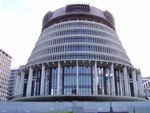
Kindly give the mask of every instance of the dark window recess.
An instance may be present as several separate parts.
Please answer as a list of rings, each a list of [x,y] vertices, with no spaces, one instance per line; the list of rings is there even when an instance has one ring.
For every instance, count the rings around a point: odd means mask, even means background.
[[[90,10],[90,9],[89,5],[85,4],[76,4],[72,5],[67,5],[66,8],[66,12],[69,12],[67,13],[72,12],[89,12]]]

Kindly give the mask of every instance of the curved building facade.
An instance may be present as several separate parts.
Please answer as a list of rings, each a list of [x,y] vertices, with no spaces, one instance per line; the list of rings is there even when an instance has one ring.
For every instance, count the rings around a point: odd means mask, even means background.
[[[138,97],[143,95],[143,90],[142,85],[141,74],[140,70],[134,68],[129,59],[124,48],[117,35],[115,28],[115,24],[114,19],[111,13],[107,11],[103,11],[97,8],[90,6],[86,4],[72,4],[65,7],[60,8],[53,12],[49,12],[44,16],[43,21],[41,33],[29,58],[27,64],[20,68],[17,78],[16,92],[16,96],[20,95],[17,99],[26,97],[27,98],[46,96],[68,96],[72,95],[81,96],[106,96],[110,94],[117,97],[123,96],[127,96]]]

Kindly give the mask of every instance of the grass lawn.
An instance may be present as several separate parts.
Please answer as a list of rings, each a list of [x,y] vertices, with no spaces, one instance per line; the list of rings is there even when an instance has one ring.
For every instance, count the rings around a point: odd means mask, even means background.
[[[69,112],[40,112],[43,113],[73,113],[71,111]]]

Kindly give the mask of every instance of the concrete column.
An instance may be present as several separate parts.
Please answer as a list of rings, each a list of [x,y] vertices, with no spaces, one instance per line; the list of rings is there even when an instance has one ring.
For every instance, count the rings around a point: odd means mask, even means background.
[[[110,81],[112,84],[111,80],[112,78],[108,76],[110,76],[109,73],[110,75],[110,70],[108,66],[106,69],[106,76],[105,74],[107,81],[106,85],[107,83],[107,94],[111,95],[110,94],[110,90],[111,92],[110,87]]]
[[[57,95],[60,95],[60,62],[58,62],[58,69],[57,82]]]
[[[111,70],[110,74],[112,74],[112,83],[111,81],[112,85],[111,83],[112,89],[112,95],[115,95],[115,84],[114,71],[114,64],[112,62],[110,69]]]
[[[40,95],[44,95],[44,85],[45,73],[45,66],[46,65],[42,64],[42,68],[41,81],[40,91]]]
[[[142,96],[144,95],[142,82],[142,78],[141,74],[138,74],[138,85],[139,91],[139,95]]]
[[[31,92],[32,82],[33,70],[33,68],[31,66],[29,69],[29,73],[27,86],[27,90],[26,94],[27,98],[29,96],[31,96]]]
[[[77,96],[79,91],[77,90],[79,90],[78,86],[79,74],[78,67],[79,69],[78,62],[77,60],[76,65],[76,92]]]
[[[25,72],[23,71],[21,71],[21,77],[19,89],[19,94],[22,95],[23,95],[24,82]]]
[[[59,90],[61,96],[62,94],[62,84],[63,80],[62,75],[62,66],[60,64],[60,75],[59,79],[60,77],[59,84]]]
[[[128,96],[129,96],[129,85],[128,78],[127,69],[126,65],[123,69],[124,80],[125,88],[125,95]]]
[[[102,89],[102,95],[104,95],[104,68],[101,68],[101,73],[102,79],[101,77],[102,81],[101,79],[102,83],[101,84],[102,86],[101,85]]]
[[[16,78],[17,76],[16,80],[15,91],[15,96],[19,95],[19,86],[20,82],[19,84],[20,80],[20,75],[17,74]]]
[[[134,91],[134,96],[136,96],[137,98],[138,94],[137,83],[136,77],[136,73],[135,68],[132,72],[133,83]]]
[[[123,85],[122,74],[120,70],[119,71],[119,79],[120,91],[121,94],[119,95],[123,96],[122,85]]]
[[[94,90],[95,88],[94,94],[97,95],[98,93],[97,89],[98,83],[97,70],[97,61],[95,61],[94,68],[94,76],[95,80],[94,85]]]

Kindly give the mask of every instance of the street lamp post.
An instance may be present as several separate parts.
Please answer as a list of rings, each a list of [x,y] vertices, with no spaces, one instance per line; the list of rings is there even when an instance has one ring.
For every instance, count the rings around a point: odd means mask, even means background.
[[[107,78],[108,76],[109,86],[109,96],[110,108],[110,113],[113,113],[113,110],[111,97],[112,94],[111,85],[112,87],[111,82],[112,74],[106,74]]]

